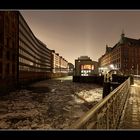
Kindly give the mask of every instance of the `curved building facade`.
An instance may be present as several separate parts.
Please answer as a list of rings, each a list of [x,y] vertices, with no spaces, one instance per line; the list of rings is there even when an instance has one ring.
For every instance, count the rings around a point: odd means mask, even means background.
[[[18,84],[23,84],[32,81],[50,78],[57,77],[66,76],[68,72],[68,62],[62,57],[58,55],[54,55],[56,54],[51,50],[42,42],[37,38],[35,36],[23,17],[18,11],[0,11],[0,93],[4,89],[12,89],[12,87],[17,87]]]
[[[33,78],[40,79],[47,77],[52,70],[51,69],[51,50],[47,48],[47,46],[35,37],[31,30],[24,19],[20,13],[19,15],[19,80],[21,81],[25,81]]]

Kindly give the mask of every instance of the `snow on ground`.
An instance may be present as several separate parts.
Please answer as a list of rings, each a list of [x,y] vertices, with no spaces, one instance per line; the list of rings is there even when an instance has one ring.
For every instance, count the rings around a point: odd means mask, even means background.
[[[93,106],[102,99],[102,89],[99,85],[83,83],[73,83],[69,77],[65,77],[67,78],[62,78],[58,79],[42,81],[34,84],[29,87],[31,88],[19,90],[16,91],[0,97],[0,129],[36,129],[65,129],[69,127],[71,125],[78,119],[86,112],[90,109],[87,105],[88,102]]]

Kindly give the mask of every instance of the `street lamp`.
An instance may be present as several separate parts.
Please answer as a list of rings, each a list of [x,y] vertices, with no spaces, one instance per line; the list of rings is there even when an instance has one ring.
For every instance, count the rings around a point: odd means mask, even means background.
[[[134,66],[132,64],[131,70],[131,74],[133,74],[133,70]]]
[[[138,72],[139,67],[137,63],[137,81],[138,79],[139,75],[138,77],[139,72],[139,70]]]

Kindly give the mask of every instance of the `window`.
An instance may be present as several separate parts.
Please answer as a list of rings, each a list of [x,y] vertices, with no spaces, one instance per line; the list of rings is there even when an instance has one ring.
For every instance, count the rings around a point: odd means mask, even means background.
[[[12,42],[12,48],[16,47],[14,46],[14,42]]]
[[[124,68],[127,68],[127,64],[124,64]]]
[[[117,68],[121,68],[120,67],[118,62]]]
[[[15,74],[15,64],[12,64],[12,73]]]
[[[0,15],[0,21],[4,20],[3,19],[3,15]]]
[[[2,58],[3,54],[3,48],[0,47],[0,58]]]
[[[9,69],[10,65],[9,67],[10,64],[8,64],[10,63],[6,64],[6,74],[9,74],[9,70],[11,69]]]
[[[7,51],[6,56],[7,60],[10,60],[10,55],[9,51]]]
[[[16,58],[14,53],[13,55],[12,53],[12,61],[13,61],[17,60],[14,58]]]
[[[0,73],[2,73],[2,67],[3,69],[2,63],[1,61],[0,64]]]
[[[81,65],[81,69],[83,70],[87,69],[88,70],[92,70],[90,69],[94,70],[94,65],[86,64],[85,65]]]
[[[124,58],[124,62],[128,62],[128,58]]]
[[[9,38],[6,38],[5,43],[6,46],[9,47]]]
[[[0,43],[3,44],[4,38],[3,33],[0,32]],[[1,30],[1,29],[0,28],[0,30]]]

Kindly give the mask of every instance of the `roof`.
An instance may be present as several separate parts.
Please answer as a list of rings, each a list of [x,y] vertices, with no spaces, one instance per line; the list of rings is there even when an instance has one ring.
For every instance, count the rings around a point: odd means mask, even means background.
[[[140,39],[136,39],[130,38],[124,36],[120,38],[122,39],[119,41],[118,40],[118,44],[117,42],[113,47],[110,47],[106,46],[106,50],[105,54],[102,55],[99,59],[100,59],[105,56],[105,55],[109,53],[115,48],[121,45],[122,44],[128,44],[134,46],[132,45],[136,45],[140,46]]]
[[[134,39],[126,37],[123,38],[124,43],[131,43],[131,45],[140,45],[140,39]]]
[[[136,45],[140,45],[140,39],[135,39],[126,37],[122,37],[124,38],[120,38],[122,39],[111,48],[113,49],[122,44]]]
[[[90,60],[90,57],[86,56],[81,56],[77,59],[80,60]]]

